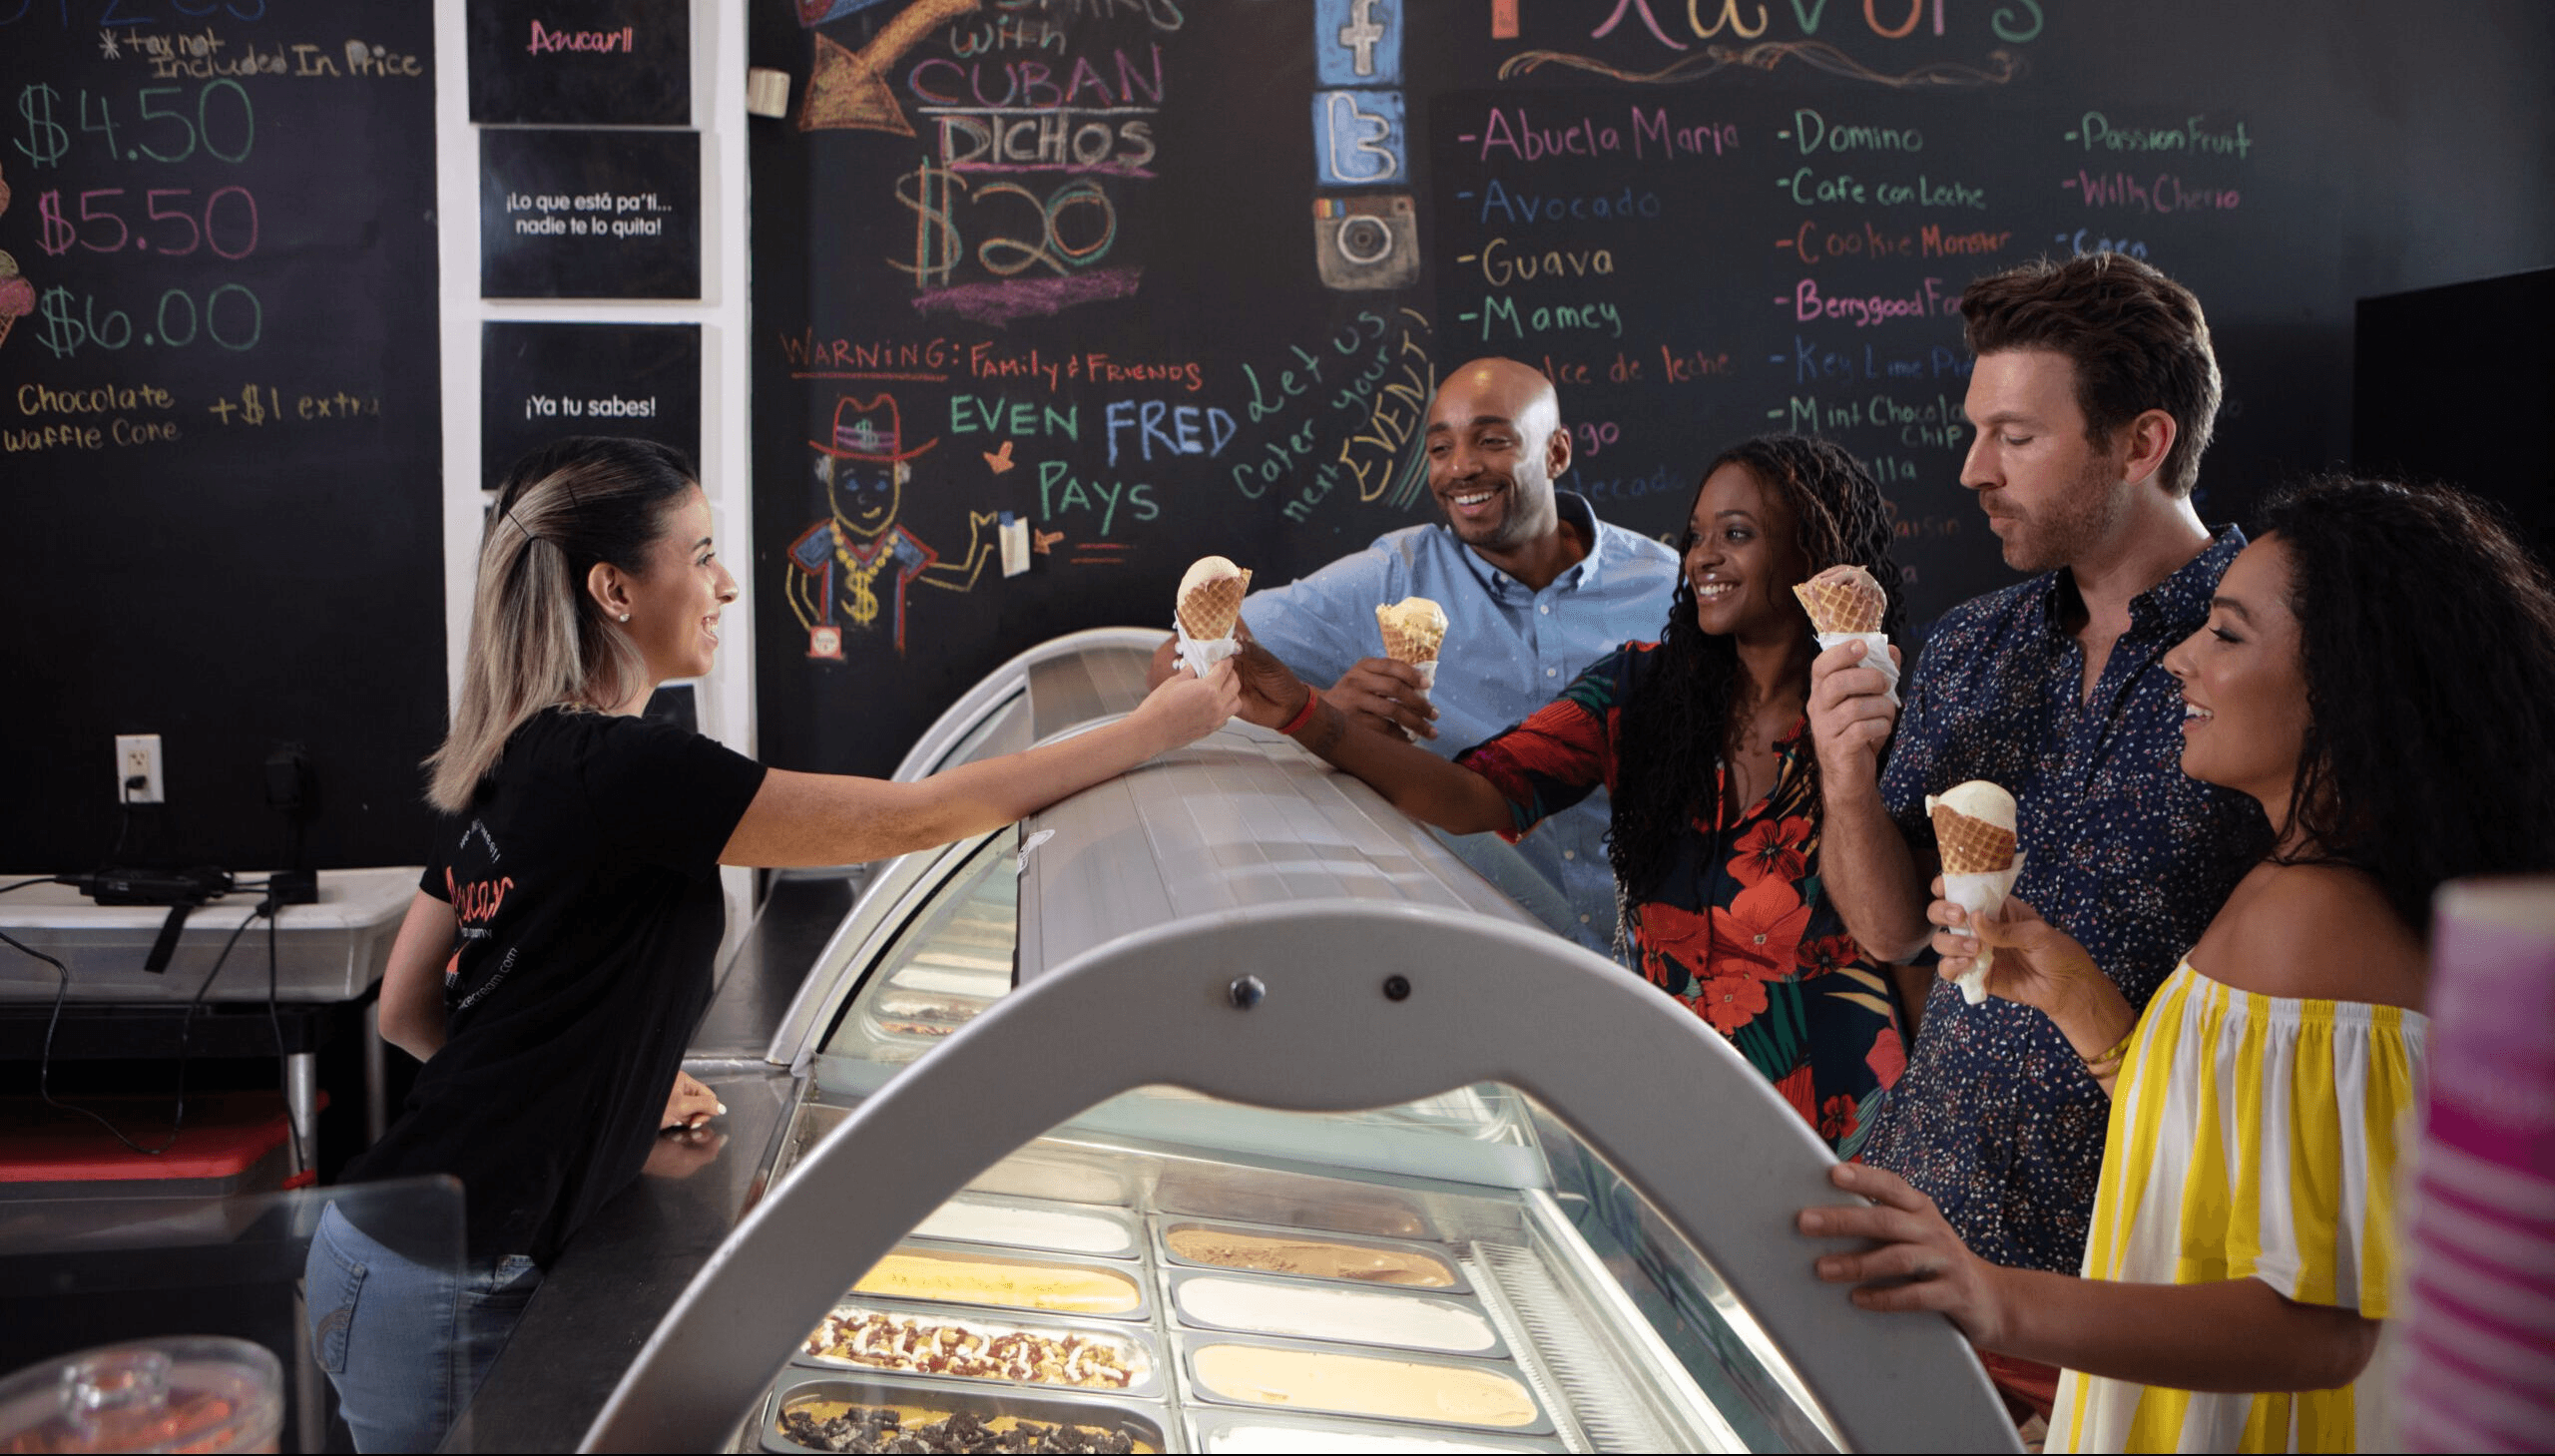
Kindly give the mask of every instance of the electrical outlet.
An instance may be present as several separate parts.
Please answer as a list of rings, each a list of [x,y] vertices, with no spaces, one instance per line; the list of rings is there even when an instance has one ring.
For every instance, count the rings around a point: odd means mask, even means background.
[[[122,804],[157,804],[166,802],[161,737],[156,733],[115,736],[118,802]]]

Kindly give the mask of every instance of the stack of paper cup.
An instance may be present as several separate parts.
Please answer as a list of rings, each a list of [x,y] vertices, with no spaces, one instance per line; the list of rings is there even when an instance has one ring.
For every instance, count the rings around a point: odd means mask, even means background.
[[[2519,1452],[2555,1450],[2555,877],[2451,882],[2436,896],[2427,1056],[2431,1088],[2427,1117],[2414,1157],[2412,1210],[2406,1231],[2400,1328],[2389,1331],[2395,1365],[2397,1441],[2407,1450]]]

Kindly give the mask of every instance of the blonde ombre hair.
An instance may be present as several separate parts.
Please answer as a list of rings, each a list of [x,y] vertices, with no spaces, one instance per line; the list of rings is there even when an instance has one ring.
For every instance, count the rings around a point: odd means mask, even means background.
[[[464,810],[517,728],[537,714],[557,707],[594,712],[622,703],[646,685],[646,667],[637,649],[613,624],[586,585],[593,566],[603,562],[640,577],[669,511],[698,478],[684,452],[652,441],[581,435],[543,446],[518,463],[501,488],[484,533],[460,696],[449,734],[427,761],[429,802],[448,814]]]

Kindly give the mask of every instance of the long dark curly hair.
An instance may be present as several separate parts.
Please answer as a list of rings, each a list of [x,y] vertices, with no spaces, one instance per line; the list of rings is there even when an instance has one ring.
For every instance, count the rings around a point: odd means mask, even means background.
[[[2262,510],[2259,534],[2287,546],[2310,721],[2300,750],[2282,862],[2342,861],[2369,871],[2406,924],[2427,931],[2432,893],[2449,877],[2555,870],[2555,586],[2488,505],[2459,489],[2329,475],[2278,492]]]
[[[1622,895],[1629,904],[1650,898],[1673,859],[1678,837],[1712,802],[1717,762],[1738,744],[1741,672],[1733,640],[1705,634],[1698,625],[1696,596],[1681,563],[1695,541],[1690,527],[1680,540],[1680,577],[1649,678],[1623,708],[1609,855]],[[1893,639],[1904,635],[1898,570],[1891,557],[1892,523],[1875,480],[1850,452],[1831,442],[1789,434],[1753,437],[1725,451],[1704,468],[1696,492],[1724,465],[1741,464],[1789,503],[1795,518],[1795,540],[1812,574],[1838,564],[1860,564],[1881,583],[1889,599],[1884,629]],[[1798,625],[1805,642],[1813,636],[1805,614]]]

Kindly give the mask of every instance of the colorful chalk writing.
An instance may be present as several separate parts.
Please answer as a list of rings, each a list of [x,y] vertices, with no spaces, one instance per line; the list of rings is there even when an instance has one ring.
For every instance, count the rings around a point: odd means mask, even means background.
[[[22,571],[27,642],[85,644],[60,661],[21,746],[34,762],[73,761],[97,725],[123,713],[167,723],[195,713],[187,759],[209,770],[186,793],[200,851],[225,860],[256,852],[231,838],[256,791],[234,773],[287,738],[306,744],[327,804],[307,825],[313,863],[381,862],[432,829],[412,772],[356,746],[430,742],[441,715],[443,632],[413,610],[442,591],[443,367],[450,360],[436,324],[435,24],[429,9],[375,0],[0,0],[0,472],[16,502],[10,536],[43,544]],[[38,829],[76,859],[106,847],[87,799],[31,778],[15,786],[5,830],[22,854]],[[202,651],[213,615],[255,625],[254,673]],[[309,609],[321,577],[356,570],[373,589]]]
[[[799,433],[843,392],[898,391],[907,430],[943,440],[901,487],[895,522],[939,556],[956,557],[973,514],[1009,512],[1029,525],[1027,571],[959,598],[911,591],[908,642],[944,654],[964,632],[1014,651],[1044,629],[1161,618],[1151,583],[1214,550],[1282,581],[1436,509],[1410,447],[1442,368],[1491,352],[1541,367],[1556,383],[1575,461],[1562,482],[1644,537],[1675,531],[1703,463],[1747,433],[1793,429],[1831,436],[1865,460],[1891,502],[1916,625],[2003,568],[1958,479],[1973,435],[1962,407],[1972,367],[1957,303],[1973,277],[2032,257],[2104,250],[2185,261],[2257,237],[2253,209],[2295,202],[2247,173],[2252,151],[2299,135],[2199,90],[2175,91],[2083,65],[2096,25],[2024,0],[1619,0],[1426,7],[1399,0],[1155,7],[1119,0],[774,4],[756,22],[757,54],[800,59],[804,130],[771,129],[778,215],[812,264],[758,246],[758,477],[802,479],[765,535],[786,541],[818,518]],[[766,659],[765,681],[868,727],[830,665]],[[843,662],[889,662],[894,574],[879,568],[875,629],[835,616]],[[805,658],[785,615],[765,638]]]

